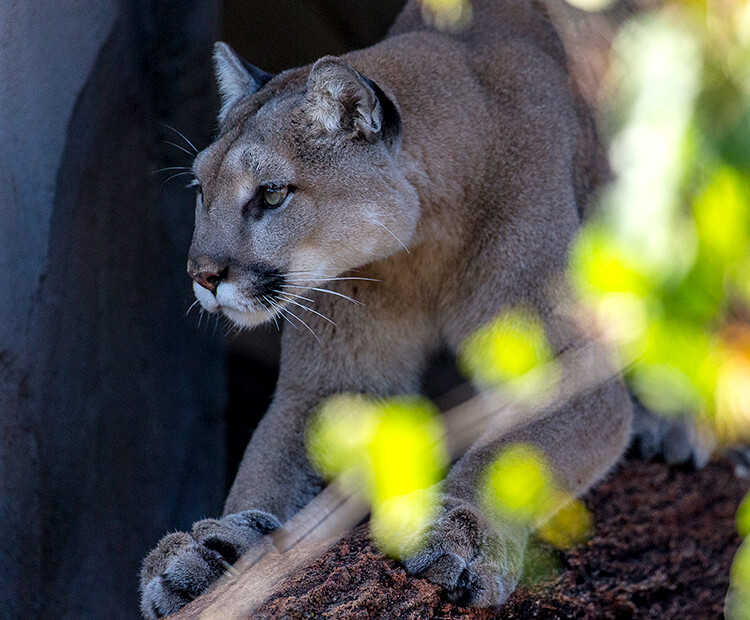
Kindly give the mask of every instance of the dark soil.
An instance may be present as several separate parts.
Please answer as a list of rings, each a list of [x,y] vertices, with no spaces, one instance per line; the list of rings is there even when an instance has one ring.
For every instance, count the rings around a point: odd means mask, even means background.
[[[547,565],[540,580],[522,585],[504,607],[488,610],[472,610],[455,606],[444,599],[440,588],[426,581],[409,577],[398,564],[385,558],[371,546],[365,527],[360,527],[290,580],[252,616],[264,618],[491,618],[601,618],[708,619],[721,617],[731,561],[740,541],[734,527],[734,514],[749,485],[735,476],[732,465],[725,461],[713,462],[699,472],[678,471],[662,465],[627,461],[583,498],[595,519],[595,535],[585,544],[563,553],[537,543],[531,545],[531,573],[539,573],[539,565]]]

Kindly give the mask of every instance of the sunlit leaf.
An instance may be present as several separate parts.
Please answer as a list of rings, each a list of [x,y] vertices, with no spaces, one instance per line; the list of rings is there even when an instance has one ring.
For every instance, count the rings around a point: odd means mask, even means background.
[[[750,493],[748,493],[740,504],[736,514],[736,524],[738,533],[744,538],[750,537]]]
[[[748,224],[748,204],[750,200],[745,181],[738,172],[728,167],[723,167],[713,173],[707,185],[693,203],[693,209],[700,240],[711,251],[727,263],[741,259],[748,250],[749,235]]]
[[[592,531],[592,518],[583,504],[566,493],[557,485],[546,457],[538,448],[529,444],[515,443],[506,446],[485,473],[483,483],[483,501],[488,511],[501,521],[506,520],[529,527],[538,527],[538,536],[558,548],[565,549],[584,542]]]
[[[593,519],[583,503],[577,500],[572,500],[559,510],[538,529],[539,536],[546,541],[559,549],[567,549],[584,543],[591,535],[593,531]]]
[[[365,466],[364,455],[375,434],[379,413],[375,403],[359,395],[341,394],[326,400],[312,420],[307,433],[307,446],[312,462],[325,477],[332,479]]]
[[[435,489],[429,490],[418,490],[384,499],[373,504],[370,520],[370,529],[374,541],[383,552],[392,557],[403,559],[418,551],[426,542],[430,526],[436,517],[440,507],[440,493]]]
[[[538,391],[554,384],[558,377],[553,355],[550,349],[542,323],[532,311],[521,308],[516,308],[503,313],[492,322],[478,329],[465,340],[459,351],[458,362],[462,371],[475,382],[485,386],[503,386],[512,391],[517,398],[532,400],[538,395]]]
[[[374,479],[373,499],[377,503],[418,489],[425,489],[437,483],[442,477],[446,463],[446,456],[442,442],[442,429],[436,408],[425,399],[412,397],[385,400],[380,406],[377,424],[367,449],[372,464]]]
[[[464,29],[470,25],[473,14],[471,0],[419,0],[421,4],[423,20],[428,24],[433,25],[440,30],[451,30],[456,31]]]
[[[545,457],[539,449],[527,444],[512,444],[504,449],[486,473],[485,488],[486,498],[494,512],[501,516],[526,525],[532,525],[549,509],[552,496],[555,492],[552,476]]]
[[[578,235],[571,254],[571,273],[577,292],[585,297],[597,297],[606,293],[626,293],[641,297],[647,294],[652,287],[641,260],[632,252],[627,249],[600,225],[589,225]]]
[[[747,620],[750,616],[750,544],[747,538],[740,547],[734,557],[730,573],[730,585],[727,597],[727,603],[725,612],[728,620]]]
[[[434,406],[422,397],[401,397],[382,400],[375,400],[356,395],[339,395],[325,402],[311,423],[308,432],[307,443],[311,461],[328,479],[337,478],[354,491],[363,495],[371,505],[371,528],[374,540],[384,552],[397,557],[413,552],[420,545],[439,505],[437,486],[444,476],[448,460],[444,444],[442,423]]]

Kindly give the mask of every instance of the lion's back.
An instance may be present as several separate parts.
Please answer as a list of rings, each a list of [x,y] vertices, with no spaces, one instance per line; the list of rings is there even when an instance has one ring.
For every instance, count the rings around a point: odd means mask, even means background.
[[[542,0],[472,0],[472,20],[466,29],[444,35],[461,43],[467,51],[468,62],[495,107],[498,133],[503,136],[514,134],[512,126],[526,126],[527,130],[538,130],[538,139],[543,142],[566,140],[570,142],[570,156],[577,208],[581,219],[585,216],[592,194],[609,179],[609,166],[599,138],[592,112],[581,95],[578,86],[570,74],[565,49]],[[435,30],[424,23],[420,6],[415,0],[410,0],[391,29],[390,36],[411,32]]]

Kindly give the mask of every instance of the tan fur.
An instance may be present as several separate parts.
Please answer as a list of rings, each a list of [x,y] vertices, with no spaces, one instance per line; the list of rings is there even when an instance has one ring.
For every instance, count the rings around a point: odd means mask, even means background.
[[[509,306],[526,305],[541,315],[556,351],[580,344],[578,332],[548,293],[565,268],[567,252],[591,193],[607,172],[589,114],[569,79],[563,49],[540,4],[527,0],[474,0],[473,26],[454,36],[424,26],[416,2],[410,2],[387,38],[377,46],[283,73],[254,93],[252,80],[246,80],[247,95],[236,97],[236,75],[220,80],[232,105],[223,112],[219,138],[196,158],[194,172],[203,189],[189,263],[191,273],[223,273],[215,299],[206,290],[198,291],[208,310],[222,311],[241,326],[271,319],[263,299],[271,273],[314,272],[320,275],[288,275],[281,291],[304,296],[317,315],[276,297],[286,310],[271,309],[280,321],[285,315],[297,328],[284,329],[280,380],[273,403],[253,436],[225,507],[226,520],[263,516],[283,523],[323,486],[306,459],[303,439],[308,412],[327,395],[345,390],[385,396],[417,390],[427,356],[443,343],[455,350],[467,335]],[[406,564],[475,605],[501,604],[517,584],[526,533],[490,523],[477,507],[476,480],[507,441],[534,442],[548,455],[562,484],[575,494],[584,490],[613,464],[624,448],[630,427],[630,401],[620,383],[614,379],[549,411],[543,418],[500,438],[489,433],[457,463],[446,480],[445,512],[435,524],[431,546]],[[178,585],[201,592],[203,581],[178,567],[159,574],[143,569],[143,611],[149,618],[181,606]],[[278,183],[298,188],[283,208],[248,217],[242,209],[263,183]],[[149,565],[175,566],[186,551],[172,552],[174,558],[151,559]],[[218,307],[224,293],[231,290],[232,306]],[[290,310],[306,322],[319,341],[289,314]],[[443,538],[459,522],[464,534]],[[332,275],[373,279],[326,281]],[[257,537],[250,527],[244,535],[248,544]],[[194,532],[195,548],[197,554],[204,540]],[[361,305],[312,286],[353,298]]]

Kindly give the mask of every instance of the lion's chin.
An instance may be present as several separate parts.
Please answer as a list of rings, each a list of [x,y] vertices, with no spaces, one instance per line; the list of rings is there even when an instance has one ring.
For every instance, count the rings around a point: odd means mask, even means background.
[[[269,321],[273,319],[273,316],[270,311],[266,310],[252,311],[242,311],[227,307],[221,307],[221,312],[229,319],[239,327],[253,327]]]

